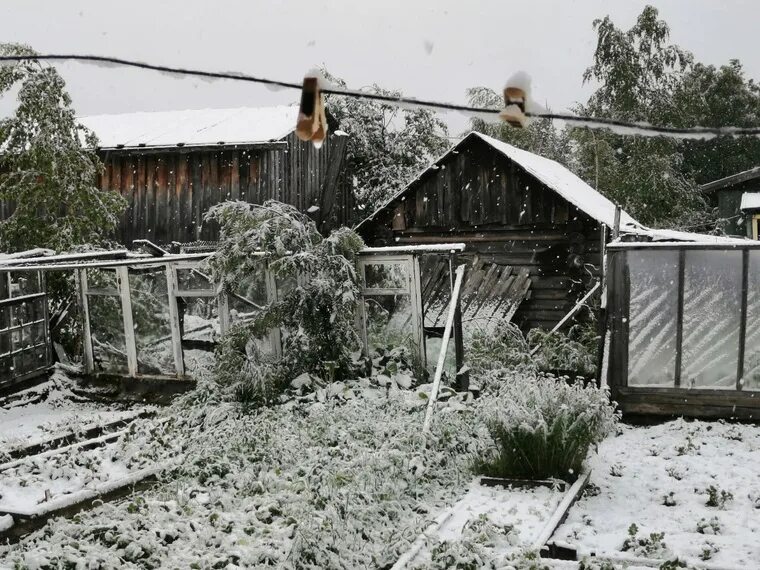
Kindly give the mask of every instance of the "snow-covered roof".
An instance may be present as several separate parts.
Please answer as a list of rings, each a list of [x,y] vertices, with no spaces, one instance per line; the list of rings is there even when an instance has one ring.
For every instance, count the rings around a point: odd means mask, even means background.
[[[474,135],[480,138],[513,161],[579,209],[596,220],[609,226],[614,225],[615,209],[615,204],[605,197],[560,163],[533,153],[520,149],[509,144],[480,133],[474,132]],[[623,210],[620,222],[622,226],[637,223],[632,217]]]
[[[615,204],[605,197],[560,163],[516,147],[478,132],[471,132],[415,178],[404,188],[359,224],[357,229],[370,220],[407,192],[414,184],[429,172],[438,169],[438,165],[454,152],[469,138],[477,137],[514,162],[579,209],[594,219],[612,228],[614,226]],[[621,234],[635,235],[644,240],[651,242],[690,242],[694,243],[736,245],[747,241],[739,238],[716,236],[673,230],[649,228],[641,224],[624,211],[621,211],[620,226]]]
[[[545,184],[569,202],[594,219],[610,227],[614,226],[615,206],[611,201],[594,189],[564,166],[557,162],[530,152],[522,150],[509,144],[480,133],[473,131],[448,151],[443,156],[421,173],[402,190],[356,227],[360,227],[403,194],[429,171],[437,169],[437,165],[445,159],[470,137],[478,137],[497,151],[516,163],[533,176]],[[623,210],[620,222],[622,227],[641,225]]]
[[[760,208],[760,192],[744,192],[741,197],[740,210],[752,209],[756,209]]]
[[[97,135],[101,148],[204,146],[220,144],[254,144],[280,140],[295,129],[298,111],[298,106],[275,106],[271,107],[184,110],[153,112],[138,112],[122,114],[82,117],[77,120]]]

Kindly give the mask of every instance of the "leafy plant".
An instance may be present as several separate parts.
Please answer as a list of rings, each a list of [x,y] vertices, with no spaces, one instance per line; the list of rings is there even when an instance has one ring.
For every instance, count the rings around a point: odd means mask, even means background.
[[[720,547],[710,541],[706,541],[702,547],[699,554],[699,558],[704,561],[710,560],[716,553],[720,552]]]
[[[727,503],[733,500],[734,496],[731,492],[720,489],[717,486],[711,485],[704,491],[709,496],[706,502],[706,506],[724,509]]]
[[[14,205],[11,215],[0,222],[0,248],[4,251],[18,251],[40,246],[66,252],[74,245],[85,243],[101,243],[118,224],[120,214],[126,206],[125,200],[116,192],[99,189],[96,184],[102,165],[96,153],[97,140],[94,134],[77,123],[71,99],[65,88],[65,83],[54,67],[31,59],[0,66],[0,96],[18,87],[18,104],[13,114],[0,120],[0,200]],[[35,52],[27,46],[16,44],[0,44],[0,55],[35,56]]]
[[[524,336],[518,327],[510,322],[502,321],[497,324],[494,330],[475,330],[468,340],[467,352],[467,360],[474,376],[491,370],[508,369],[523,369],[534,371],[538,368],[530,353],[530,348]]]
[[[592,377],[596,375],[596,356],[597,350],[595,333],[589,339],[588,328],[594,326],[593,322],[589,324],[578,324],[574,326],[565,334],[559,331],[554,333],[535,328],[528,333],[528,344],[531,348],[540,347],[534,356],[540,370],[547,371],[571,371],[583,376]]]
[[[476,460],[476,470],[485,475],[498,477],[557,478],[571,480],[577,477],[590,448],[613,431],[619,416],[609,399],[608,392],[592,385],[584,386],[580,384],[570,386],[551,377],[505,374],[498,384],[494,383],[495,394],[488,394],[484,397],[500,402],[499,407],[484,407],[483,413],[495,448],[491,455]]]
[[[698,533],[703,534],[720,534],[721,529],[720,520],[716,517],[712,517],[707,521],[704,517],[698,521],[696,528]]]
[[[327,380],[339,380],[353,373],[353,354],[359,347],[359,339],[354,326],[354,317],[359,294],[355,269],[355,256],[364,243],[354,232],[346,228],[337,229],[327,239],[321,236],[312,220],[291,206],[270,200],[259,206],[241,202],[226,202],[213,207],[207,215],[207,220],[216,220],[220,226],[220,243],[216,252],[207,262],[213,281],[223,290],[232,292],[237,284],[252,275],[262,277],[270,270],[280,283],[289,282],[294,286],[278,289],[278,299],[247,320],[234,324],[221,343],[217,357],[217,375],[220,382],[229,387],[240,400],[256,405],[270,403],[295,378],[305,373]],[[258,344],[274,327],[280,330],[282,341],[282,356],[265,355]]]
[[[653,532],[646,536],[638,536],[639,530],[638,526],[634,523],[629,526],[628,531],[628,535],[623,544],[621,550],[625,552],[630,552],[636,556],[660,558],[666,555],[668,551],[664,539],[665,533],[661,532]]]

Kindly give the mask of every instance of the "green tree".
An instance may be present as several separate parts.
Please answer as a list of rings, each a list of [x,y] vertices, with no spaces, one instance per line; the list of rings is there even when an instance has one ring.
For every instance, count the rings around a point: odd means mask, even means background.
[[[532,152],[559,162],[570,167],[573,160],[571,140],[566,130],[556,126],[553,121],[544,119],[533,120],[523,129],[515,128],[502,121],[487,121],[480,117],[472,117],[470,121],[471,129],[508,143],[519,148]],[[466,90],[469,105],[486,109],[498,109],[504,106],[502,95],[487,87],[478,86]]]
[[[102,242],[117,225],[126,203],[118,193],[100,189],[95,185],[102,165],[95,151],[97,141],[93,133],[78,124],[63,80],[54,68],[32,59],[0,67],[0,95],[7,94],[12,88],[18,87],[18,104],[13,115],[0,121],[0,199],[12,208],[12,214],[0,223],[0,250],[15,251],[38,247],[46,247],[61,251],[70,249],[74,245]],[[30,47],[14,44],[0,44],[0,54],[34,56],[35,52]]]
[[[658,226],[673,226],[691,229],[705,229],[713,222],[709,208],[697,191],[693,178],[685,168],[681,141],[663,137],[623,136],[612,133],[573,129],[573,138],[577,142],[578,174],[624,208],[642,223]],[[692,55],[669,42],[669,27],[659,18],[656,8],[647,6],[639,16],[635,25],[626,31],[616,28],[609,16],[593,22],[597,34],[597,44],[592,65],[584,73],[584,82],[596,81],[600,85],[585,105],[578,106],[576,112],[585,115],[662,124],[671,108],[674,92],[693,63]]]
[[[697,63],[684,74],[673,90],[670,104],[665,106],[663,123],[681,127],[704,126],[713,127],[735,126],[744,127],[756,127],[760,125],[760,86],[751,79],[746,78],[741,63],[737,60],[731,60],[729,64],[718,67]],[[760,141],[755,137],[719,137],[706,140],[685,140],[682,144],[682,152],[684,157],[683,170],[700,185],[760,165]]]
[[[292,206],[271,200],[259,206],[233,200],[211,207],[205,218],[218,221],[220,228],[219,247],[207,263],[213,280],[223,291],[235,292],[239,284],[252,280],[263,282],[267,268],[275,274],[278,282],[278,298],[249,319],[235,323],[222,339],[217,355],[217,378],[239,399],[254,405],[272,403],[295,378],[305,373],[325,381],[346,379],[352,372],[352,352],[361,348],[360,340],[355,328],[355,317],[359,296],[355,262],[358,252],[364,245],[360,237],[349,228],[339,228],[324,239],[310,218]],[[255,340],[264,338],[273,327],[282,332],[282,354],[280,358],[263,353]],[[260,258],[261,251],[266,253],[266,259]]]
[[[340,128],[350,134],[346,158],[346,167],[351,179],[361,217],[372,213],[376,208],[395,194],[418,173],[429,165],[430,161],[445,152],[449,146],[446,126],[432,111],[421,109],[403,109],[385,103],[332,95],[326,98],[327,107],[338,122]],[[397,96],[401,93],[384,90],[374,84],[366,90],[372,93]],[[345,81],[326,74],[332,82],[345,87]]]

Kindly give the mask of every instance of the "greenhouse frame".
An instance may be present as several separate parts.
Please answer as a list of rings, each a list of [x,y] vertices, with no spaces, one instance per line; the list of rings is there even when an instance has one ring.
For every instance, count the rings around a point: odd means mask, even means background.
[[[760,244],[748,241],[737,244],[662,242],[617,242],[608,245],[607,309],[610,335],[606,380],[623,413],[752,419],[760,415]]]

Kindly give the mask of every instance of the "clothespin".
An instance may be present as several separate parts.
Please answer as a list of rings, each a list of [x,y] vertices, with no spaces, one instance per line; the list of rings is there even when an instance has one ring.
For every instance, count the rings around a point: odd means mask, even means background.
[[[513,127],[524,128],[528,119],[525,114],[530,88],[530,77],[524,72],[519,72],[510,77],[504,89],[504,100],[505,108],[499,113],[499,117]]]
[[[326,138],[328,129],[325,110],[324,97],[320,88],[321,74],[314,72],[309,72],[304,78],[296,130],[296,134],[300,140],[312,142],[316,148],[320,148]]]

